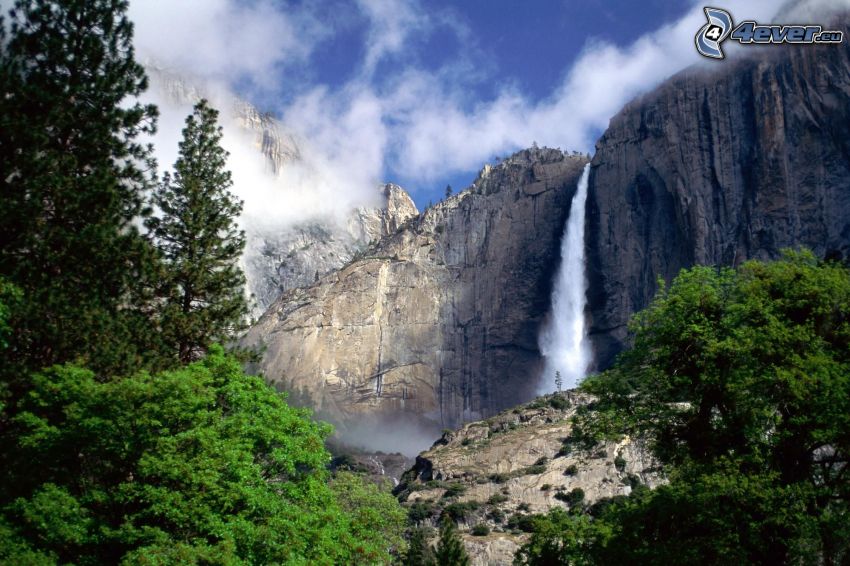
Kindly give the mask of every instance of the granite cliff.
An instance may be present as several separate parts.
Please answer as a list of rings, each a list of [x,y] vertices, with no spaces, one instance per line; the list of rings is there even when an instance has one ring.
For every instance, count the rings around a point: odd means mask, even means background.
[[[540,358],[535,339],[548,308],[552,276],[558,256],[559,239],[576,184],[587,158],[550,149],[529,149],[516,154],[495,167],[486,166],[472,187],[409,219],[342,268],[324,276],[311,286],[288,291],[266,311],[247,336],[248,343],[264,346],[265,353],[259,368],[269,381],[309,398],[322,415],[344,425],[377,417],[435,429],[487,416],[534,396]]]
[[[597,145],[590,176],[586,237],[588,263],[590,332],[598,367],[606,367],[623,347],[629,315],[648,305],[659,277],[669,280],[682,268],[697,264],[735,265],[749,258],[774,259],[784,247],[808,246],[821,256],[850,258],[850,43],[839,45],[778,47],[741,50],[739,58],[706,64],[681,72],[650,93],[628,104],[610,123]]]
[[[242,261],[253,306],[253,315],[258,318],[271,303],[287,290],[312,284],[319,276],[327,274],[347,263],[372,242],[396,231],[399,225],[419,212],[408,194],[398,185],[388,184],[376,188],[378,207],[359,207],[342,214],[316,214],[293,223],[259,224],[248,222],[246,226],[246,248]],[[264,157],[265,172],[271,179],[280,178],[283,169],[304,159],[301,141],[276,119],[245,101],[207,87],[149,63],[147,70],[154,91],[166,100],[181,107],[190,105],[205,97],[210,97],[221,107],[226,136],[237,134],[231,142],[244,144]]]

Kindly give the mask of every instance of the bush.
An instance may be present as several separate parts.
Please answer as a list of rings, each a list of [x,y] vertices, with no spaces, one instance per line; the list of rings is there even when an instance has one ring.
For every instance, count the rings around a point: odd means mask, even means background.
[[[563,473],[566,476],[574,476],[577,474],[578,470],[576,464],[572,464],[566,468]]]
[[[434,511],[434,506],[432,502],[415,502],[408,509],[408,521],[412,524],[416,524],[430,518]]]
[[[551,484],[545,483],[547,484],[543,484],[540,488],[541,491],[548,491],[552,488]]]
[[[487,515],[489,519],[498,524],[501,524],[504,520],[505,514],[500,508],[495,508],[490,511]]]
[[[514,530],[518,530],[529,533],[534,532],[535,528],[535,520],[538,515],[527,515],[518,513],[514,513],[508,520],[507,527]]]
[[[624,471],[627,463],[625,459],[622,455],[618,454],[615,458],[614,460],[614,464],[616,469],[621,472]]]
[[[466,502],[456,502],[446,506],[443,510],[443,516],[447,516],[456,522],[458,521],[465,520],[467,516],[476,511],[480,508],[481,504],[476,501],[470,501]]]
[[[548,400],[551,407],[562,411],[568,409],[571,405],[569,400],[560,395],[556,394]]]
[[[487,503],[491,505],[498,505],[505,502],[509,499],[506,495],[498,494],[493,494],[488,499]]]
[[[546,464],[536,464],[525,468],[520,471],[520,475],[538,475],[542,474],[546,472]]]
[[[488,476],[491,482],[498,483],[505,483],[510,479],[510,475],[506,473],[495,473]]]
[[[559,492],[555,494],[555,498],[568,504],[569,507],[573,507],[577,506],[583,502],[585,494],[581,488],[575,488],[567,492]]]
[[[452,483],[447,486],[442,498],[451,498],[456,497],[461,495],[466,492],[466,487],[461,484],[457,483]]]
[[[477,536],[486,536],[490,534],[490,530],[489,526],[485,523],[478,523],[473,527],[471,531],[472,535]]]

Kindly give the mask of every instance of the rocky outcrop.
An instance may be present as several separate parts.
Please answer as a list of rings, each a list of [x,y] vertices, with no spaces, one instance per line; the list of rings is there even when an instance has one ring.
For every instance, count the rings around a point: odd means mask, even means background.
[[[249,288],[255,303],[254,313],[258,316],[276,299],[289,290],[314,284],[323,276],[341,267],[382,237],[395,232],[401,224],[418,215],[418,210],[409,195],[399,185],[387,184],[380,188],[385,204],[380,208],[359,208],[354,210],[343,220],[331,218],[300,223],[294,226],[250,231],[243,260]]]
[[[370,244],[384,236],[395,232],[401,224],[419,213],[409,195],[398,185],[386,184],[378,189],[382,193],[379,208],[356,208],[342,218],[331,215],[319,216],[296,223],[260,226],[249,223],[246,227],[246,247],[242,260],[254,316],[259,317],[274,300],[287,290],[313,284],[319,277],[343,266]],[[216,92],[216,104],[224,106],[223,119],[232,122],[228,125],[247,135],[239,142],[249,144],[265,157],[265,168],[270,178],[280,175],[285,168],[304,158],[298,139],[270,114],[261,112],[257,108],[243,100]],[[154,90],[179,105],[190,105],[211,94],[200,85],[187,78],[151,64],[146,68]]]
[[[386,222],[385,229],[397,231],[374,244],[346,266],[321,278],[309,287],[289,291],[273,304],[247,335],[247,343],[263,345],[265,352],[259,368],[267,379],[286,389],[306,393],[324,416],[342,424],[378,415],[382,420],[424,421],[434,429],[489,415],[534,396],[539,360],[536,339],[541,321],[548,309],[552,275],[557,264],[559,240],[578,178],[587,159],[548,149],[532,149],[515,154],[496,167],[486,166],[472,187],[403,222]]]
[[[586,234],[588,263],[590,332],[598,366],[605,367],[623,346],[629,315],[647,306],[656,289],[656,278],[671,279],[681,268],[697,264],[737,264],[749,258],[774,258],[785,247],[809,246],[820,256],[850,256],[850,43],[838,45],[773,47],[745,50],[749,58],[716,62],[680,73],[654,91],[630,103],[615,117],[597,145],[591,168]]]
[[[410,517],[421,526],[436,526],[442,516],[447,515],[456,520],[469,553],[480,564],[511,564],[514,552],[526,539],[531,516],[545,513],[554,507],[587,509],[603,499],[629,494],[639,484],[653,488],[665,480],[644,444],[628,438],[582,450],[573,439],[571,419],[579,407],[588,405],[593,399],[576,391],[550,395],[483,421],[472,422],[455,431],[448,431],[429,449],[417,457],[415,466],[405,473],[395,493],[410,512]],[[473,528],[487,525],[488,536],[475,536]]]

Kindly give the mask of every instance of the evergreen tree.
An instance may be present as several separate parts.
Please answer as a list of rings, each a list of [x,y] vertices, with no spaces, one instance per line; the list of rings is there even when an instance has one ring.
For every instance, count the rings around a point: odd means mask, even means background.
[[[452,196],[453,192],[451,185],[450,184],[446,186],[445,193],[445,198],[447,199]]]
[[[562,391],[563,384],[563,380],[561,374],[559,373],[561,372],[556,370],[555,375],[555,379],[554,379],[556,387],[558,392]]]
[[[21,290],[24,299],[12,323],[16,331],[0,365],[8,378],[20,380],[29,370],[76,358],[98,372],[124,373],[142,364],[148,355],[150,331],[132,293],[138,290],[151,263],[151,250],[132,222],[144,213],[143,192],[150,184],[152,165],[149,148],[138,143],[138,135],[154,130],[155,108],[132,102],[147,86],[143,68],[133,60],[132,25],[126,16],[126,0],[18,0],[9,14],[7,30],[0,39],[0,202],[0,275]]]
[[[238,264],[245,242],[244,233],[238,229],[237,220],[243,204],[228,191],[232,185],[231,174],[225,168],[227,153],[220,145],[222,133],[217,121],[218,112],[201,99],[187,119],[173,176],[167,174],[153,196],[162,216],[150,218],[147,224],[165,260],[162,290],[161,323],[163,338],[177,360],[184,363],[199,358],[213,342],[226,342],[243,328],[247,312],[247,303],[244,294],[244,276]]]
[[[428,566],[434,563],[434,554],[427,541],[425,528],[417,527],[412,529],[409,542],[409,546],[403,562],[404,566]]]
[[[452,520],[448,517],[444,517],[440,527],[440,536],[435,555],[437,565],[442,566],[469,566],[470,561],[463,544],[458,534],[456,526]]]

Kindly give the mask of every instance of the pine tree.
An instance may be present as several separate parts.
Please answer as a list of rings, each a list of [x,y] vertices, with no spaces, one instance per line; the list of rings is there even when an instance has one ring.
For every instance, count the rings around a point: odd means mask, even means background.
[[[454,523],[449,517],[445,517],[442,522],[440,528],[440,536],[435,555],[436,563],[440,566],[469,566],[470,561],[463,544],[458,534],[457,529]]]
[[[445,198],[447,199],[452,196],[453,192],[453,190],[450,184],[449,183],[446,187],[445,192]]]
[[[199,358],[213,342],[226,342],[243,328],[247,312],[247,303],[244,294],[244,276],[238,264],[245,242],[244,233],[238,229],[237,220],[243,204],[230,193],[231,173],[225,169],[227,153],[221,146],[222,130],[217,124],[217,111],[201,100],[187,119],[173,176],[167,174],[154,195],[154,203],[161,212],[161,216],[151,218],[147,224],[165,262],[162,291],[161,326],[164,339],[173,352],[176,359],[184,363]]]
[[[562,392],[563,380],[560,371],[556,370],[555,375],[555,379],[554,379],[556,387],[558,392]]]
[[[150,150],[138,142],[138,135],[154,130],[156,109],[133,101],[148,85],[143,68],[134,61],[131,24],[126,15],[126,0],[18,0],[9,14],[7,30],[0,39],[0,195],[0,275],[21,290],[24,300],[13,319],[14,337],[0,364],[4,373],[22,377],[32,369],[76,359],[100,373],[126,373],[144,364],[152,334],[135,297],[151,265],[152,251],[133,224],[145,212],[142,195],[152,182]]]
[[[425,528],[417,527],[412,530],[409,542],[408,550],[404,558],[403,566],[428,566],[434,563],[434,554],[427,541]]]

